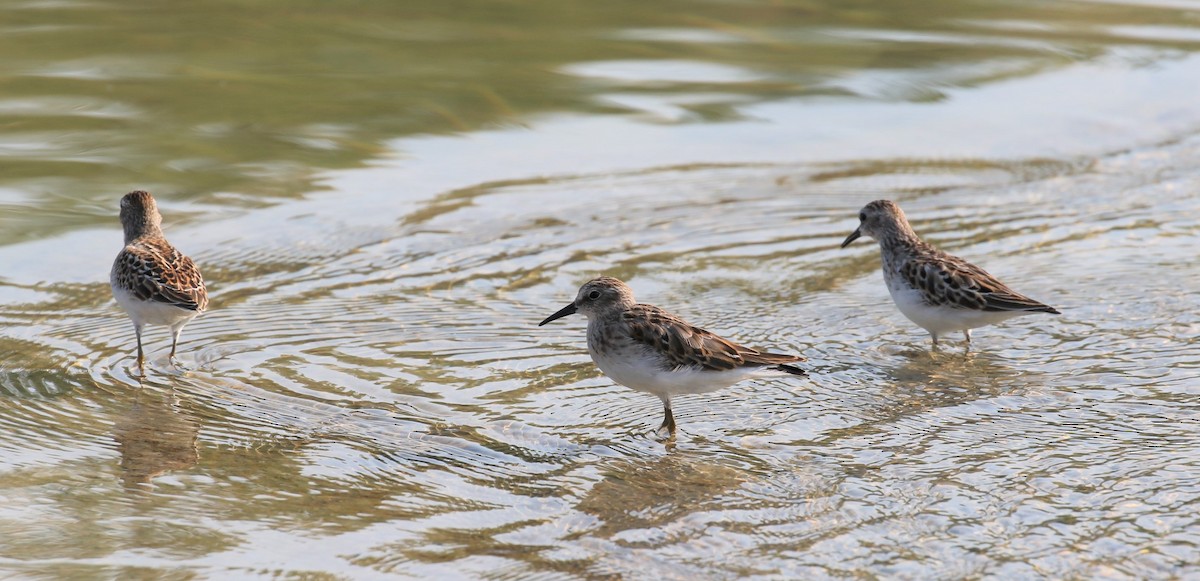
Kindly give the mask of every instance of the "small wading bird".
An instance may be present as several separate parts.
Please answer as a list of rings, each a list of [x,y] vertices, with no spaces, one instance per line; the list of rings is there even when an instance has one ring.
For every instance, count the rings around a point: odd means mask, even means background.
[[[806,374],[803,370],[788,364],[803,360],[801,356],[766,353],[736,344],[703,329],[691,325],[674,315],[655,306],[636,303],[632,290],[623,282],[613,277],[600,277],[583,284],[574,301],[541,322],[539,326],[575,313],[583,314],[588,320],[587,335],[588,350],[595,364],[608,377],[621,385],[658,396],[664,404],[664,420],[659,429],[673,436],[677,428],[671,406],[671,396],[711,392],[748,378]]]
[[[1015,316],[1038,312],[1061,314],[1056,309],[1018,293],[979,267],[953,255],[948,254],[921,240],[913,230],[899,206],[890,200],[877,200],[866,205],[859,213],[860,226],[841,243],[844,248],[862,235],[870,236],[879,242],[885,283],[898,309],[909,319],[930,333],[935,347],[943,334],[962,330],[969,345],[971,339],[970,329],[1001,322]]]
[[[123,226],[125,246],[116,257],[110,276],[111,287],[116,301],[129,315],[134,325],[137,338],[137,362],[139,373],[145,374],[142,340],[143,327],[147,324],[170,326],[172,340],[170,358],[173,365],[178,340],[185,325],[206,309],[208,301],[206,289],[200,271],[192,260],[178,251],[165,239],[161,226],[162,219],[153,197],[145,191],[133,191],[122,198],[120,205],[120,218]]]

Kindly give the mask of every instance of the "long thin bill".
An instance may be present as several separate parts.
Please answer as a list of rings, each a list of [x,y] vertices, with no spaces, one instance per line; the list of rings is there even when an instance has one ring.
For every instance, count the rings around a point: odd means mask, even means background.
[[[845,239],[841,245],[841,248],[844,248],[854,241],[861,237],[861,228],[858,228],[853,232]]]
[[[548,323],[553,321],[577,313],[575,303],[571,303],[566,306],[555,313],[551,315],[541,322],[538,326],[543,326]]]

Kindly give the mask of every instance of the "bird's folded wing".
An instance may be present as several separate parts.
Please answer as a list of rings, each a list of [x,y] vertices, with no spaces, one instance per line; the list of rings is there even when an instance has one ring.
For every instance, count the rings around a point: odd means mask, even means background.
[[[748,365],[765,365],[787,363],[802,360],[799,356],[765,353],[736,344],[702,328],[696,327],[661,309],[650,305],[637,305],[624,315],[629,326],[631,338],[661,354],[671,367],[697,367],[713,371],[729,370]]]
[[[168,244],[130,244],[118,256],[117,274],[119,284],[139,299],[169,304],[187,310],[204,311],[208,301],[204,282],[199,270],[191,259],[179,252]]]
[[[943,256],[914,258],[904,265],[900,273],[910,285],[923,291],[926,298],[931,304],[986,311],[1011,311],[1044,310],[1055,312],[1051,307],[1018,293],[979,267],[954,256]]]

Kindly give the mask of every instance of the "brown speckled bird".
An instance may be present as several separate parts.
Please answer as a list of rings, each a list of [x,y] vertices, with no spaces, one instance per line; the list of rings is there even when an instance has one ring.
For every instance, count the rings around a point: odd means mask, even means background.
[[[904,213],[894,201],[879,200],[868,203],[859,213],[860,226],[842,242],[842,249],[864,234],[876,239],[880,245],[884,278],[891,296],[902,314],[929,332],[935,348],[942,334],[962,330],[968,343],[971,339],[970,329],[999,322],[1015,316],[1037,312],[1060,314],[1056,309],[1018,293],[979,267],[960,258],[946,253],[921,240],[910,226]]]
[[[144,373],[142,334],[145,324],[169,326],[173,337],[170,358],[173,364],[179,337],[185,325],[206,309],[208,300],[205,284],[198,268],[192,260],[178,251],[165,239],[161,226],[161,217],[154,199],[147,191],[133,191],[123,197],[120,204],[120,216],[124,231],[125,246],[117,256],[110,274],[111,287],[116,301],[129,315],[134,325],[137,338],[137,363],[139,372]]]
[[[671,406],[671,395],[711,392],[748,378],[806,374],[803,370],[788,364],[804,360],[801,356],[767,353],[739,345],[708,331],[691,325],[674,315],[655,306],[636,303],[632,290],[623,282],[613,277],[599,277],[584,284],[573,302],[541,322],[539,326],[575,313],[581,313],[588,318],[587,337],[588,350],[594,362],[606,376],[622,385],[658,396],[664,404],[664,420],[659,429],[674,435],[676,427]]]

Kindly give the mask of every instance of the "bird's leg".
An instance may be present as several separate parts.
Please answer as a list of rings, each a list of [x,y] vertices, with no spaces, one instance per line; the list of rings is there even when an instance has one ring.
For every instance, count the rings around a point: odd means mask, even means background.
[[[967,344],[969,345],[971,343],[971,339],[970,330],[965,328],[964,333],[965,339]]]
[[[172,345],[169,357],[170,362],[178,368],[179,365],[175,358],[176,347],[184,325],[180,324],[171,328],[172,338]]]
[[[142,342],[142,325],[135,323],[135,332],[137,340],[137,366],[140,375],[145,375],[144,368],[144,356]]]
[[[659,427],[657,431],[661,431],[666,430],[668,437],[674,437],[676,430],[676,425],[671,406],[669,396],[660,396],[664,405],[664,418],[663,422]]]
[[[932,341],[932,345],[935,350],[938,348],[939,344],[939,339],[937,333],[931,332]]]

